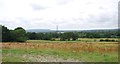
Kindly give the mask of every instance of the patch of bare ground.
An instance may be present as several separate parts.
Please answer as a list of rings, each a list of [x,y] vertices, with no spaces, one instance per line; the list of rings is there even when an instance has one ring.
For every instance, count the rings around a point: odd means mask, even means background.
[[[71,59],[66,59],[55,57],[50,56],[46,55],[23,55],[22,57],[26,59],[25,63],[26,62],[81,62],[79,60]]]

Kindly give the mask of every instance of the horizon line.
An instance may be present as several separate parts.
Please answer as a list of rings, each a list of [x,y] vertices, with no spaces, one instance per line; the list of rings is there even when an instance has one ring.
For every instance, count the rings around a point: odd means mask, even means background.
[[[116,29],[120,29],[118,28],[98,28],[94,29],[58,29],[58,31],[61,30],[103,30]],[[47,29],[41,28],[39,29],[48,30],[57,30],[55,29]],[[27,30],[34,30],[36,28],[32,29],[24,29]],[[39,30],[38,27],[37,29]]]

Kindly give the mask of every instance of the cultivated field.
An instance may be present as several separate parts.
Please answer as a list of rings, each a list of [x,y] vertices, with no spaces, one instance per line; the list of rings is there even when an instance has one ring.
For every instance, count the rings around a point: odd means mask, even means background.
[[[26,61],[33,62],[82,62],[80,61],[85,62],[117,62],[118,60],[118,43],[116,42],[81,42],[77,41],[71,42],[67,41],[69,42],[61,41],[63,42],[57,41],[47,41],[49,42],[45,41],[41,41],[33,40],[34,41],[29,41],[21,43],[16,42],[12,42],[2,43],[2,55],[3,53],[2,61],[5,62],[28,62]]]

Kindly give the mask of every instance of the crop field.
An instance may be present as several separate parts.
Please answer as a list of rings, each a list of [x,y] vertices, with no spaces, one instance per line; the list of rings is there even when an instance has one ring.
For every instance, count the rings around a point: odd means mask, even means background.
[[[29,41],[21,43],[17,42],[7,42],[2,43],[2,61],[5,62],[117,62],[118,60],[118,42],[98,42],[100,43],[94,42],[78,42],[80,41],[72,42],[61,42],[55,41],[54,43],[51,41],[40,41],[40,44],[37,40],[37,43],[34,39],[33,41]]]

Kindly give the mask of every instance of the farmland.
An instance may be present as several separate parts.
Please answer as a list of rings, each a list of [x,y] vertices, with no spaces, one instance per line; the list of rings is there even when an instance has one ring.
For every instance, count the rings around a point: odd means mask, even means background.
[[[91,41],[88,39],[80,39],[83,40],[83,41],[58,41],[36,40],[29,40],[26,42],[21,42],[23,43],[17,42],[6,42],[2,43],[2,55],[3,53],[2,61],[5,62],[28,62],[26,61],[33,62],[82,62],[80,61],[85,62],[117,62],[118,60],[118,42],[97,42],[97,41],[95,42]],[[89,40],[88,41],[84,41],[85,40]]]
[[[2,46],[2,61],[5,62],[117,62],[118,60],[118,49],[119,35],[117,30],[111,30],[93,31],[82,31],[74,32],[62,32],[64,33],[58,32],[46,32],[42,33],[30,32],[26,32],[26,30],[24,28],[20,27],[18,27],[13,30],[11,30],[4,26],[1,26],[2,34],[2,43],[0,43]]]

